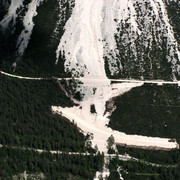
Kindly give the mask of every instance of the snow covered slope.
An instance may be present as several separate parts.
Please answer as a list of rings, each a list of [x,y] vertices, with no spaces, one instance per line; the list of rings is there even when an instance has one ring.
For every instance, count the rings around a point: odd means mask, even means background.
[[[32,32],[34,24],[33,21],[33,17],[37,15],[37,11],[36,10],[37,8],[43,0],[33,0],[28,6],[28,11],[27,11],[23,21],[24,29],[19,36],[18,39],[17,43],[18,49],[19,54],[21,55],[23,54],[25,49],[26,49]]]
[[[12,0],[9,8],[8,12],[0,23],[0,24],[4,30],[7,29],[8,26],[11,21],[12,21],[12,25],[14,26],[16,21],[16,19],[18,15],[17,11],[23,6],[23,0]]]
[[[7,45],[3,45],[3,52],[9,51],[8,47],[11,43],[12,49],[11,56],[19,56],[23,59],[36,59],[33,63],[29,60],[30,65],[34,63],[36,67],[44,63],[46,67],[50,65],[55,67],[60,66],[64,69],[67,74],[70,73],[74,76],[83,76],[123,78],[150,79],[179,79],[180,69],[179,65],[180,63],[179,40],[178,13],[180,9],[180,4],[178,1],[156,0],[111,0],[113,1],[105,0],[65,0],[49,0],[45,1],[41,0],[19,0],[15,1],[11,1],[8,12],[0,22],[0,36],[8,35],[9,39]],[[18,63],[25,68],[24,62]],[[32,47],[36,46],[32,51]],[[8,31],[11,31],[11,36]]]
[[[172,62],[169,66],[172,70],[174,79],[176,79],[175,74],[180,74],[180,53],[178,49],[178,45],[174,35],[173,29],[169,22],[168,16],[165,3],[161,0],[136,1],[130,0],[115,0],[111,1],[107,0],[89,0],[85,1],[81,0],[76,0],[75,8],[74,8],[72,16],[66,24],[64,34],[60,41],[57,51],[57,59],[58,59],[60,51],[65,53],[66,60],[65,65],[66,71],[75,69],[72,74],[81,74],[85,71],[84,75],[91,74],[95,76],[104,76],[104,65],[107,60],[109,72],[111,76],[121,74],[125,74],[131,78],[134,74],[130,71],[135,71],[135,73],[141,74],[142,78],[147,72],[149,76],[153,76],[153,65],[158,69],[164,68],[162,63],[153,58],[153,51],[157,50],[161,51],[163,60],[159,59],[165,63]]]

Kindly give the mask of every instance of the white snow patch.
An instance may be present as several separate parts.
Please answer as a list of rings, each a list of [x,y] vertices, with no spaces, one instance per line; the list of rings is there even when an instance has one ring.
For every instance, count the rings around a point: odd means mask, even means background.
[[[17,15],[17,10],[23,6],[23,0],[11,0],[11,2],[7,15],[5,15],[5,16],[0,23],[0,24],[4,30],[5,29],[8,27],[8,26],[11,20],[12,20],[13,26],[14,26],[16,21]]]
[[[95,176],[94,179],[95,180],[101,180],[99,179],[107,180],[108,176],[109,178],[110,172],[108,167],[109,163],[109,158],[105,157],[104,158],[104,165],[102,171],[97,171]]]
[[[33,17],[37,15],[37,11],[36,11],[38,6],[44,1],[42,0],[32,0],[32,1],[28,6],[28,10],[25,16],[23,21],[24,29],[21,33],[18,38],[17,45],[19,54],[21,55],[23,54],[25,49],[26,49],[30,39],[30,37],[32,33],[33,28],[34,26]]]
[[[101,30],[98,23],[102,21],[101,12],[101,8],[104,0],[85,0],[87,1],[81,0],[76,0],[75,6],[73,10],[72,16],[70,18],[67,22],[65,28],[65,32],[61,40],[57,50],[57,58],[56,63],[58,63],[58,59],[59,57],[60,51],[65,53],[66,60],[65,65],[65,69],[66,71],[75,69],[74,75],[78,76],[82,74],[86,75],[91,74],[98,77],[106,77],[104,68],[103,51],[103,47],[101,34]]]
[[[88,74],[99,77],[105,77],[104,62],[104,57],[107,56],[111,62],[109,65],[112,74],[122,68],[121,63],[116,56],[116,48],[117,50],[116,42],[114,37],[117,32],[117,23],[120,23],[120,20],[128,17],[128,12],[127,7],[130,7],[130,11],[132,12],[132,16],[131,20],[133,28],[136,31],[140,34],[137,24],[134,17],[136,16],[135,10],[131,1],[120,1],[116,0],[112,1],[104,0],[106,1],[101,0],[95,1],[97,0],[76,0],[76,4],[71,17],[66,24],[65,28],[65,32],[61,40],[56,52],[57,56],[56,63],[57,65],[60,52],[65,53],[66,60],[65,63],[65,69],[66,71],[75,69],[74,75],[83,75],[87,76]],[[117,68],[117,61],[121,64]],[[117,22],[114,20],[117,19]]]
[[[109,178],[110,172],[108,169],[104,169],[103,172],[97,171],[95,176],[94,180],[101,180],[99,179],[106,180],[107,178],[108,176]]]

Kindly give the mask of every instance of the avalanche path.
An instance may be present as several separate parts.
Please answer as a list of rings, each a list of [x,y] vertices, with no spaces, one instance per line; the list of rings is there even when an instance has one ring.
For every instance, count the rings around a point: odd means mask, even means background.
[[[166,138],[147,137],[135,135],[128,135],[122,132],[114,131],[106,126],[109,121],[108,117],[110,113],[106,111],[106,102],[117,96],[121,95],[129,91],[133,88],[144,85],[144,82],[131,80],[127,82],[111,84],[111,81],[106,76],[104,57],[108,57],[108,65],[112,75],[122,68],[121,60],[118,56],[117,44],[115,38],[119,24],[127,20],[131,28],[129,33],[132,41],[132,49],[135,55],[133,44],[136,39],[143,34],[139,28],[138,18],[135,1],[131,0],[111,0],[76,0],[72,15],[65,25],[65,32],[61,39],[58,47],[56,51],[56,65],[58,62],[60,54],[64,54],[66,60],[64,65],[66,72],[71,72],[74,77],[84,77],[78,79],[84,83],[80,83],[76,89],[77,92],[80,92],[83,97],[82,101],[79,102],[79,106],[75,106],[71,108],[65,108],[54,106],[52,106],[52,111],[66,117],[71,121],[77,123],[77,125],[85,134],[92,133],[94,137],[92,141],[93,145],[97,145],[100,151],[107,152],[107,140],[111,133],[114,137],[116,143],[125,144],[130,146],[149,147],[155,147],[161,149],[166,149],[179,148],[177,142],[171,142]],[[176,51],[179,59],[179,53],[172,29],[169,23],[165,7],[162,0],[152,0],[148,2],[153,9],[152,13],[157,17],[156,19],[163,28],[165,23],[168,28],[166,36],[168,36],[168,43],[170,44],[174,43],[175,50],[170,49],[172,58],[176,55],[172,53]],[[94,105],[96,113],[91,113],[91,106]],[[175,66],[177,60],[173,59],[171,63]],[[147,29],[146,35],[150,36]],[[164,17],[161,16],[160,8]],[[164,84],[160,82],[159,85]],[[140,3],[142,1],[136,1]],[[127,39],[127,44],[129,43]]]

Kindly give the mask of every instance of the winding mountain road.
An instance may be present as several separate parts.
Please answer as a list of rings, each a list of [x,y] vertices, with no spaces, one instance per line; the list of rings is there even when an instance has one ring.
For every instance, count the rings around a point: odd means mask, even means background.
[[[173,81],[157,80],[145,80],[129,79],[109,79],[105,80],[107,79],[95,78],[69,78],[53,77],[44,78],[38,77],[32,77],[16,75],[12,74],[2,71],[0,71],[0,74],[4,74],[3,75],[19,79],[32,80],[48,80],[52,79],[63,80],[70,80],[72,79],[81,81],[86,83],[87,82],[93,82],[110,81],[108,80],[116,82],[134,83],[142,83],[153,84],[162,85],[167,84],[172,85],[176,85],[180,86],[180,81]]]

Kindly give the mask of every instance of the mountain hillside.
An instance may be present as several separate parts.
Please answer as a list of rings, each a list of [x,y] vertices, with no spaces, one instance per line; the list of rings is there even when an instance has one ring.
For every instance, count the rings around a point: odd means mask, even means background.
[[[125,179],[168,179],[175,180],[180,179],[180,135],[179,131],[180,103],[180,0],[175,0],[0,0],[0,139],[0,179],[72,179],[77,180],[92,179],[96,180]]]
[[[0,65],[1,69],[11,72],[13,71],[19,74],[38,75],[51,75],[66,76],[70,75],[79,76],[85,76],[89,74],[95,76],[106,76],[116,78],[157,79],[162,79],[171,80],[180,78],[180,54],[179,50],[180,36],[179,14],[180,10],[180,4],[178,1],[158,0],[124,0],[126,1],[115,0],[111,2],[107,0],[91,1],[75,0],[18,0],[16,1],[2,1],[0,4],[1,13],[0,14]]]

